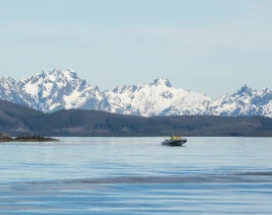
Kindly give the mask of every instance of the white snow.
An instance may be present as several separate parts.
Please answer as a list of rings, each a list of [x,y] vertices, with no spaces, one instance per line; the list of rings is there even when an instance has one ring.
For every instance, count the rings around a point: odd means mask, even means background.
[[[246,115],[260,115],[272,117],[272,91],[267,88],[256,90],[252,89],[246,85],[242,86],[238,91],[232,94],[226,94],[221,97],[214,99],[201,93],[180,89],[173,87],[167,79],[159,78],[147,84],[131,85],[132,86],[120,85],[115,88],[101,92],[98,87],[87,84],[84,80],[80,79],[72,69],[63,70],[59,68],[56,68],[47,72],[42,72],[30,77],[21,79],[17,84],[14,79],[7,77],[0,77],[0,98],[6,100],[27,105],[36,109],[48,112],[52,112],[61,108],[69,109],[74,108],[80,108],[109,111],[116,113],[139,115],[145,116],[164,115],[225,115],[229,116]]]
[[[122,112],[125,114],[135,114],[139,113],[140,115],[145,116],[159,115],[166,109],[170,107],[174,107],[178,110],[180,114],[187,114],[193,111],[191,107],[193,105],[197,106],[198,111],[203,113],[206,109],[206,104],[210,102],[212,99],[202,94],[188,91],[181,89],[177,89],[171,86],[170,82],[166,79],[157,79],[152,82],[148,84],[143,84],[131,86],[126,86],[122,85],[111,90],[105,91],[104,93],[109,102],[112,107],[111,112]]]

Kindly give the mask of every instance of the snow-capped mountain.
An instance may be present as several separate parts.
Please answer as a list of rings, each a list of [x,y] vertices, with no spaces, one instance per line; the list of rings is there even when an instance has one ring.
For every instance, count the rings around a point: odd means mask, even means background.
[[[210,104],[206,114],[226,116],[259,115],[272,117],[272,91],[267,88],[259,90],[254,90],[246,85],[245,85],[232,95],[226,95],[219,98],[215,100]]]
[[[173,87],[167,79],[157,79],[152,82],[148,84],[135,85],[131,86],[119,86],[111,90],[105,91],[104,93],[109,103],[111,108],[111,112],[117,113],[138,115],[147,116],[156,116],[161,115],[165,116],[174,115],[184,115],[205,114],[208,105],[212,100],[212,99],[200,93],[193,92],[181,89],[177,89]]]
[[[91,86],[84,80],[80,79],[74,71],[70,69],[65,70],[59,69],[54,69],[48,72],[42,72],[31,77],[24,78],[17,82],[11,78],[0,77],[0,99],[7,100],[19,104],[27,105],[32,108],[46,112],[52,112],[61,109],[76,109],[101,110],[116,113],[146,116],[162,116],[185,115],[216,115],[229,116],[252,115],[259,115],[272,117],[272,91],[268,89],[254,90],[247,86],[243,86],[236,92],[232,94],[228,94],[216,99],[213,99],[203,94],[173,87],[167,79],[155,79],[152,83],[127,86],[123,85],[101,92],[97,86]]]
[[[39,110],[46,112],[51,112],[62,109],[73,109],[77,108],[88,109],[99,109],[104,108],[100,105],[104,104],[104,98],[98,87],[94,87],[87,84],[85,80],[81,80],[74,71],[70,69],[66,70],[54,69],[48,72],[44,72],[40,73],[28,78],[24,78],[20,80],[17,84],[18,88],[24,92],[31,96],[32,100],[37,104]]]
[[[33,106],[33,108],[37,108],[36,106],[31,100],[30,96],[23,91],[18,88],[15,80],[9,77],[0,77],[0,99],[5,100],[16,103],[17,104],[25,105],[29,106]]]

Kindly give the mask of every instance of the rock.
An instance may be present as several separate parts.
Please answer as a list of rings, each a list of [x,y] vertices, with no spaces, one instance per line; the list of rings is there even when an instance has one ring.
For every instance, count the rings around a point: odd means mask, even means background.
[[[39,135],[27,135],[23,136],[19,136],[14,139],[13,140],[13,141],[22,142],[48,142],[59,141],[58,139],[50,138],[43,137]]]
[[[59,141],[58,139],[50,138],[43,137],[39,135],[31,135],[19,136],[15,138],[14,139],[7,134],[4,133],[0,133],[0,142],[50,142]]]
[[[8,142],[13,141],[13,138],[9,136],[9,135],[4,133],[0,133],[0,142]]]

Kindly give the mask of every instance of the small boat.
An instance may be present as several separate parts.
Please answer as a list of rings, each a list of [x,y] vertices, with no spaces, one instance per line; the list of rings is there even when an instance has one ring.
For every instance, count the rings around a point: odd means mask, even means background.
[[[187,139],[183,138],[180,136],[172,136],[168,139],[166,139],[160,144],[164,145],[171,146],[181,146],[187,142]]]

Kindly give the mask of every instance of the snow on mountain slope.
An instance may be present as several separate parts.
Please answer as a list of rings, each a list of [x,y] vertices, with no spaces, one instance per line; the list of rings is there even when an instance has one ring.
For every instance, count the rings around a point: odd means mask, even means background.
[[[13,79],[9,77],[0,77],[0,99],[5,100],[16,103],[16,104],[27,105],[27,106],[30,105],[34,108],[36,107],[34,103],[32,102],[30,97],[24,92],[19,89],[16,85],[16,81]]]
[[[43,72],[34,76],[27,78],[22,79],[18,82],[17,86],[22,90],[29,94],[38,106],[39,109],[46,112],[50,112],[55,111],[61,109],[84,108],[91,109],[99,109],[101,101],[104,99],[98,88],[88,85],[85,80],[81,80],[74,71],[70,69],[66,70],[54,69],[48,72]]]
[[[149,116],[197,115],[214,115],[229,116],[252,115],[259,115],[272,117],[272,91],[268,89],[254,90],[246,85],[233,94],[227,94],[217,99],[213,99],[203,94],[182,89],[174,88],[167,79],[157,79],[148,84],[143,84],[127,86],[123,85],[117,87],[113,89],[100,92],[98,87],[87,84],[85,80],[80,79],[74,71],[70,69],[66,70],[58,69],[54,69],[48,72],[43,72],[28,78],[24,78],[17,82],[11,78],[0,77],[0,99],[7,100],[18,104],[22,104],[46,112],[52,112],[61,109],[70,109],[74,108],[106,111],[116,113]]]
[[[248,115],[252,116],[253,115],[272,116],[272,91],[266,88],[259,90],[254,90],[246,85],[245,85],[235,93],[231,95],[226,95],[220,98],[213,101],[210,105],[208,109],[207,114],[215,115],[228,116],[235,116]]]
[[[212,100],[212,99],[200,93],[193,92],[181,89],[177,89],[171,86],[170,82],[166,79],[155,79],[152,83],[146,84],[127,86],[120,86],[115,88],[111,90],[105,91],[104,93],[111,107],[111,112],[117,113],[138,115],[147,116],[154,116],[161,115],[165,116],[176,115],[183,115],[204,114],[206,110],[207,106]]]

